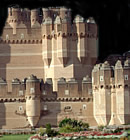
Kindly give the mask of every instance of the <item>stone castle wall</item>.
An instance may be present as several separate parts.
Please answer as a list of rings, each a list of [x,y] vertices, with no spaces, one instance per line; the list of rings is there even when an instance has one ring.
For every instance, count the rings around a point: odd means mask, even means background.
[[[83,90],[79,89],[79,85],[78,83],[74,78],[67,82],[65,78],[60,78],[58,82],[58,92],[53,92],[53,84],[51,79],[47,79],[44,83],[43,80],[40,80],[38,78],[36,82],[33,75],[26,79],[24,80],[26,81],[21,81],[17,79],[12,80],[12,92],[8,92],[7,88],[7,84],[5,80],[1,79],[0,84],[0,91],[4,91],[0,93],[0,106],[2,111],[0,117],[1,122],[0,127],[3,128],[25,128],[30,126],[30,120],[29,116],[33,114],[35,118],[35,114],[31,113],[36,111],[33,109],[35,109],[40,112],[40,118],[36,121],[36,125],[34,125],[38,127],[43,126],[47,123],[51,123],[53,127],[54,126],[57,126],[60,120],[64,119],[65,117],[69,117],[87,122],[91,125],[97,125],[93,115],[93,103],[92,92],[91,79],[88,77],[84,78],[82,82],[82,89]],[[40,108],[37,106],[38,102],[37,103],[38,99],[40,103]],[[30,80],[31,84],[28,84],[27,80]],[[31,110],[33,110],[29,113],[26,113]],[[39,100],[37,97],[40,95],[40,96]],[[36,105],[35,103],[34,101],[36,101]]]

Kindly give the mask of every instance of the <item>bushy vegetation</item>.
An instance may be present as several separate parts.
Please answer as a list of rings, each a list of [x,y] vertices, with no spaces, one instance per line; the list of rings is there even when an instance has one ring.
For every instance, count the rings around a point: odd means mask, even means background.
[[[120,133],[121,131],[121,129],[119,127],[117,128],[112,132],[115,133]]]
[[[41,127],[40,128],[37,133],[41,135],[39,136],[44,136],[46,133],[48,137],[52,137],[58,135],[60,133],[52,129],[51,124],[48,123],[48,125],[47,123],[45,127],[47,128],[45,129]]]
[[[44,128],[42,127],[41,126],[37,132],[39,134],[41,135],[39,136],[43,136],[46,132]]]
[[[98,125],[98,130],[100,131],[104,131],[102,130],[106,127],[104,125],[100,125],[99,127]]]
[[[49,136],[47,137],[52,137],[58,135],[60,133],[56,131],[51,128],[51,124],[46,124],[46,129],[45,133]]]
[[[88,123],[84,123],[81,121],[79,121],[74,119],[68,118],[63,119],[59,124],[60,132],[60,133],[64,133],[77,132],[81,131],[86,130],[88,129],[89,125]]]

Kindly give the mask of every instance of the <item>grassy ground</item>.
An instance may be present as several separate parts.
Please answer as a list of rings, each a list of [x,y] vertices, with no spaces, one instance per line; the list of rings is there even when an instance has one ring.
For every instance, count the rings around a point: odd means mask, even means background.
[[[0,140],[26,140],[31,136],[35,134],[25,135],[20,134],[22,135],[2,135],[4,136],[0,137]]]

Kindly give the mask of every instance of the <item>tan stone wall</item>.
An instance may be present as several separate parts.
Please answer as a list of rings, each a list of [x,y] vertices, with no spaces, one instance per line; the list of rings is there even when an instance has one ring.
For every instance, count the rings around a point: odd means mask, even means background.
[[[43,116],[41,118],[38,125],[40,126],[44,125],[48,123],[50,123],[54,126],[56,126],[59,122],[60,121],[66,117],[75,118],[73,119],[81,120],[88,123],[92,126],[97,125],[97,124],[93,116],[93,103],[91,102],[42,102],[41,107],[43,112]],[[67,108],[66,110],[64,109],[68,107],[70,107],[70,110],[69,108],[67,112]],[[47,108],[47,110],[44,110],[45,105]]]
[[[7,82],[11,83],[11,80],[15,78],[19,78],[21,80],[27,77],[31,74],[37,75],[37,77],[42,78],[44,77],[44,67],[42,57],[42,46],[39,44],[0,44],[0,60],[1,58],[0,65],[0,73],[1,77],[2,77],[7,80]]]
[[[19,114],[23,114],[26,108],[25,107],[25,103],[17,102],[7,102],[5,103],[0,103],[0,127],[1,128],[5,129],[6,128],[10,129],[11,128],[18,128],[25,127],[25,126],[29,124],[26,121],[26,117],[21,115],[17,115]],[[20,109],[21,107],[21,111]],[[16,112],[17,110],[17,114]]]

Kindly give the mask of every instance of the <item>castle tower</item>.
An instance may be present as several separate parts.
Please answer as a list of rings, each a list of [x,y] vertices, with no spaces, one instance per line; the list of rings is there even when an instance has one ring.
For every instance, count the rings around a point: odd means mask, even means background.
[[[121,124],[125,124],[130,122],[130,97],[129,99],[130,95],[130,91],[129,89],[130,83],[129,78],[130,72],[130,68],[128,63],[127,65],[127,60],[125,61],[124,66],[124,68],[122,63],[119,59],[116,63],[115,68],[115,76],[116,92],[116,105],[117,117],[120,123]]]
[[[40,82],[37,78],[36,76],[32,75],[26,80],[26,96],[25,94],[26,100],[26,112],[27,118],[31,126],[34,127],[36,126],[39,120],[40,116],[41,109],[40,98],[41,93],[40,88]]]
[[[48,8],[42,8],[43,14],[43,21],[48,17],[50,17],[50,12]]]
[[[12,97],[18,97],[18,94],[20,90],[21,84],[19,79],[15,78],[12,80]]]
[[[92,83],[91,79],[87,74],[87,76],[83,78],[82,83],[82,97],[87,97],[92,96]]]
[[[43,8],[43,13],[44,17],[42,25],[42,53],[44,64],[44,75],[45,75],[44,79],[51,78],[52,78],[53,84],[53,91],[57,91],[57,82],[60,77],[65,77],[67,82],[70,78],[74,77],[78,80],[76,81],[81,83],[83,78],[87,75],[89,75],[90,76],[93,65],[92,63],[91,65],[91,54],[93,54],[93,50],[90,52],[88,49],[87,43],[86,28],[86,24],[82,18],[80,16],[79,22],[71,24],[71,11],[68,9],[64,8],[60,8],[55,10],[52,8],[47,9]],[[93,48],[94,48],[98,47],[94,44]],[[95,30],[94,34],[97,34],[97,31]],[[81,70],[82,68],[82,72],[81,74]]]
[[[85,62],[87,55],[87,50],[86,37],[85,30],[86,32],[85,27],[85,23],[83,17],[82,17],[79,15],[77,15],[75,19],[75,20],[74,24],[75,22],[75,27],[77,31],[76,31],[78,35],[77,46],[77,53],[78,59],[79,59],[81,63],[85,63]]]
[[[125,116],[124,114],[125,119],[125,123],[128,124],[130,123],[130,58],[126,58],[128,59],[124,62],[124,91],[125,105],[124,109],[125,107]]]
[[[65,78],[61,77],[58,81],[58,97],[68,97],[69,95],[69,91],[67,87],[68,87],[68,85]]]
[[[110,84],[111,88],[111,119],[109,123],[109,125],[112,125],[119,124],[119,122],[117,118],[116,111],[116,92],[115,81],[115,77],[113,77],[110,79],[110,83],[112,84]]]
[[[91,17],[87,20],[86,26],[87,38],[88,53],[89,52],[88,54],[91,59],[91,64],[95,65],[98,55],[98,37],[97,30],[98,28],[96,24],[95,23],[94,19]]]
[[[67,42],[69,42],[68,33],[69,32],[71,28],[70,29],[70,25],[66,18],[67,17],[61,17],[65,19],[61,19],[60,16],[57,16],[55,22],[55,26],[56,32],[58,36],[57,37],[57,56],[60,62],[64,67],[65,63],[66,65],[69,57],[68,54],[69,43]]]
[[[44,63],[45,61],[45,65],[49,67],[50,64],[52,59],[52,34],[51,36],[52,30],[52,19],[49,17],[48,17],[43,21],[42,28],[42,47],[43,53],[42,51],[43,59]]]
[[[22,21],[27,27],[28,28],[32,27],[31,26],[31,11],[29,9],[25,8],[26,9],[22,9],[21,13],[22,11]]]
[[[94,68],[92,76],[93,76],[93,91],[94,89],[93,96],[94,100],[93,104],[94,108],[94,116],[99,126],[100,125],[105,125],[109,124],[109,123],[111,116],[111,94],[110,83],[110,79],[112,76],[112,71],[110,66],[108,62],[107,61],[103,63],[102,66],[99,67],[99,69]],[[95,81],[98,76],[99,78],[99,83],[96,83]],[[97,72],[98,70],[99,72],[99,73]]]
[[[40,21],[39,16],[38,9],[35,9],[31,10],[31,28],[34,24],[39,23],[39,19]]]
[[[61,19],[65,19],[68,15],[68,9],[64,8],[66,7],[61,7],[60,10],[60,15]]]
[[[9,12],[8,19],[9,20],[7,20],[10,25],[13,29],[13,34],[16,34],[16,28],[18,25],[19,24],[20,24],[22,20],[21,9],[19,8],[15,8],[11,7],[9,8],[8,9],[8,14]]]

